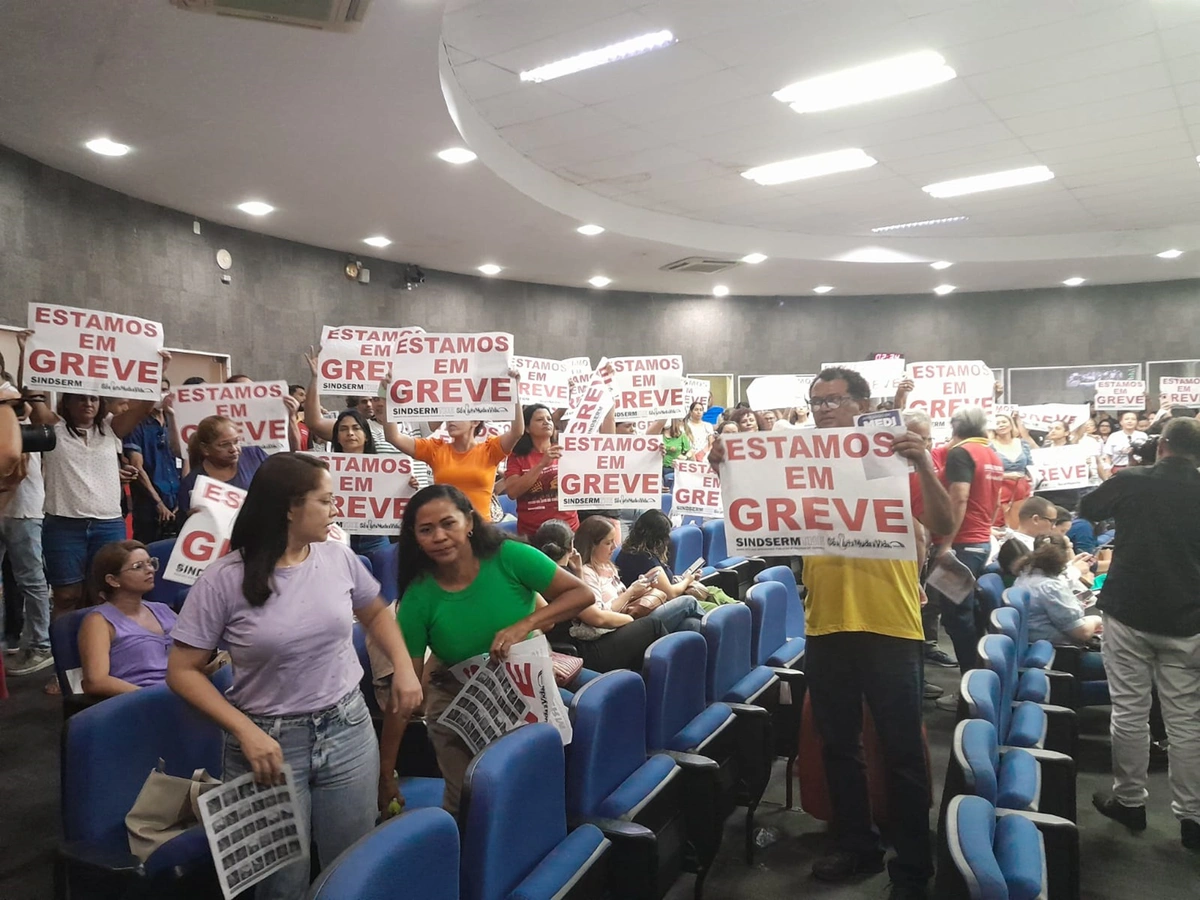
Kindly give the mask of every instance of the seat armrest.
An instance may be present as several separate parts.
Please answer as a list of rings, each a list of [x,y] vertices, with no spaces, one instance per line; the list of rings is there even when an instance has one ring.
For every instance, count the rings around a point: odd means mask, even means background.
[[[741,580],[736,572],[730,569],[716,571],[700,579],[699,584],[706,586],[714,586],[719,588],[731,597],[741,600],[742,596],[740,588]]]
[[[1052,704],[1073,709],[1078,705],[1078,698],[1077,679],[1075,675],[1069,672],[1052,669],[1042,670],[1047,678],[1050,690],[1050,700]]]
[[[706,869],[716,857],[723,836],[725,819],[733,807],[733,798],[727,795],[731,786],[722,784],[722,773],[719,764],[710,758],[683,752],[665,751],[682,769],[682,794],[687,832],[701,866]]]
[[[84,867],[100,871],[127,875],[131,877],[144,877],[145,871],[142,861],[127,850],[102,846],[86,841],[62,842],[57,849],[59,859],[73,866]]]
[[[760,799],[770,780],[772,764],[775,756],[774,724],[768,711],[762,707],[735,703],[729,703],[736,717],[734,736],[738,763],[739,803],[744,803],[751,799]]]
[[[1041,788],[1039,804],[1040,812],[1066,819],[1072,822],[1077,822],[1077,775],[1075,760],[1063,753],[1037,748],[1020,748],[1037,760],[1041,770]],[[1007,747],[999,747],[1001,755],[1013,748]]]
[[[1077,755],[1078,745],[1078,715],[1075,710],[1065,707],[1052,704],[1039,704],[1046,714],[1047,720],[1047,731],[1045,743],[1045,749],[1057,751],[1074,759]]]

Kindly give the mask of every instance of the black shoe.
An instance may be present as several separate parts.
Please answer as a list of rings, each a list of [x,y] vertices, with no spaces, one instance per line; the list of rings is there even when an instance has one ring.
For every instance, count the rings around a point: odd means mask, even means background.
[[[1100,791],[1094,794],[1092,802],[1095,809],[1103,815],[1125,826],[1134,832],[1140,832],[1145,830],[1147,826],[1145,806],[1128,806],[1121,804],[1110,792]],[[1197,838],[1200,842],[1200,824],[1196,824]]]
[[[888,900],[928,900],[929,895],[927,889],[924,885],[916,885],[892,882],[888,896]]]
[[[939,698],[944,694],[944,690],[938,686],[928,682],[924,682],[923,687],[923,693],[924,699],[930,699],[935,700]]]
[[[927,647],[924,654],[926,662],[935,666],[946,668],[957,668],[960,664],[956,660],[944,651],[935,646],[933,647]]]
[[[819,880],[827,882],[839,882],[856,875],[865,874],[875,874],[884,871],[883,853],[858,854],[842,851],[835,851],[817,860],[812,867],[812,875]]]
[[[1190,819],[1184,819],[1180,821],[1181,842],[1183,847],[1189,850],[1200,850],[1200,822]]]

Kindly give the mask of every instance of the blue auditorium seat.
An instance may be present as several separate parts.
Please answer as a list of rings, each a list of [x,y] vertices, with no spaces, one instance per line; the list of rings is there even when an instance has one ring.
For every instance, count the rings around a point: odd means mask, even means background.
[[[398,544],[389,544],[386,548],[365,554],[370,562],[373,575],[381,583],[381,594],[388,603],[394,603],[398,598]]]
[[[154,578],[154,587],[144,596],[145,600],[165,603],[177,612],[181,609],[191,586],[176,582],[165,580],[163,576],[176,542],[175,537],[147,544],[147,553],[159,562]]]
[[[791,569],[786,566],[772,566],[761,571],[755,577],[755,583],[776,582],[783,586],[787,595],[786,634],[787,638],[804,638],[806,634],[805,625],[805,609],[799,586]]]

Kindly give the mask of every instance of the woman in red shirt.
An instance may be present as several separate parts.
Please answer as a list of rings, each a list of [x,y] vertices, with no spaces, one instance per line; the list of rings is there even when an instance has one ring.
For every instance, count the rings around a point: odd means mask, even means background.
[[[556,519],[563,521],[574,531],[579,527],[578,513],[571,511],[560,511],[558,505],[558,478],[557,461],[562,451],[556,443],[556,430],[549,408],[541,404],[535,404],[524,409],[525,433],[515,445],[507,463],[505,493],[517,503],[517,530],[519,535],[531,538],[544,522]]]

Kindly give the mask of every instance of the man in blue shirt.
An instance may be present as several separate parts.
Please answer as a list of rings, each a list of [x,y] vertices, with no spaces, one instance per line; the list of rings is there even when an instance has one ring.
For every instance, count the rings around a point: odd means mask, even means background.
[[[132,487],[133,508],[132,513],[134,539],[147,544],[178,534],[177,515],[180,475],[177,465],[178,448],[173,421],[159,404],[125,439],[124,448],[131,465],[137,469],[137,478]]]

